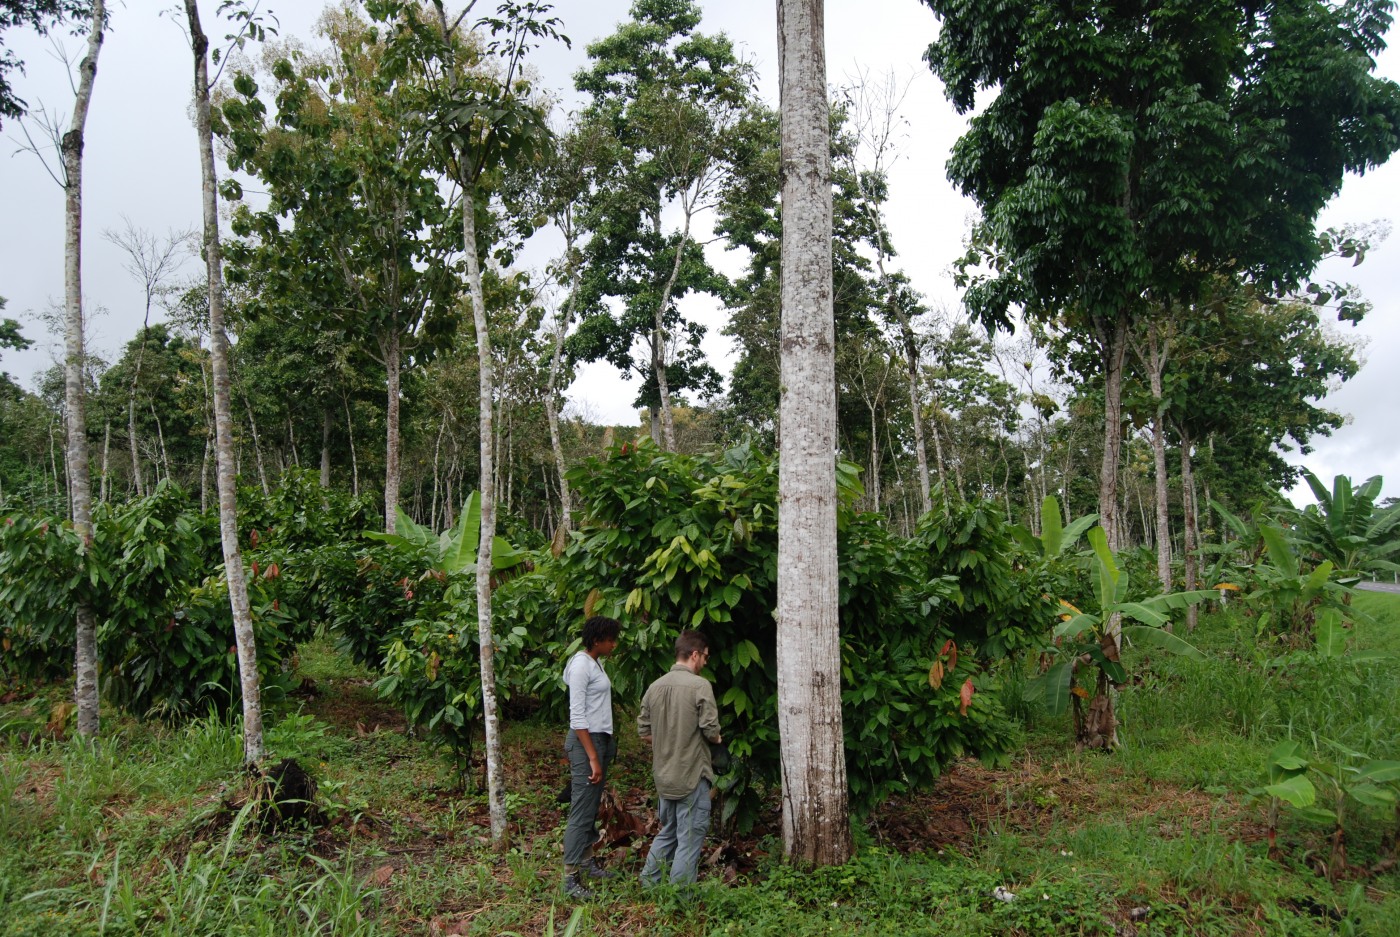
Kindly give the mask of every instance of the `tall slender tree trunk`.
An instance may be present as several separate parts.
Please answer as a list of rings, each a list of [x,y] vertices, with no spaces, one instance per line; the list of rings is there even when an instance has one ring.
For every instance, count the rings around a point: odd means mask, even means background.
[[[932,422],[930,428],[935,450],[935,462],[938,478],[938,482],[941,493],[944,512],[948,513],[950,500],[947,484],[944,456],[942,446],[941,435],[936,422]]]
[[[352,476],[352,496],[359,497],[359,485],[358,466],[352,413],[347,396],[343,396],[343,400],[347,423],[347,436],[351,458]]]
[[[779,517],[777,616],[778,709],[782,776],[782,817],[785,855],[794,862],[819,865],[844,864],[851,850],[842,720],[836,534],[834,313],[831,242],[832,232],[828,91],[826,81],[822,0],[777,0],[782,126],[782,286]]]
[[[1183,531],[1184,589],[1191,592],[1198,588],[1199,558],[1197,536],[1198,513],[1195,495],[1195,482],[1191,451],[1192,442],[1185,434],[1179,432],[1180,440],[1181,478],[1183,514]],[[1198,608],[1194,604],[1187,607],[1186,622],[1188,631],[1194,630],[1198,621]]]
[[[65,350],[66,461],[73,528],[83,542],[85,555],[92,545],[93,535],[91,515],[91,479],[86,433],[84,328],[81,285],[82,179],[85,126],[93,90],[105,23],[105,0],[94,0],[86,54],[79,66],[79,83],[70,129],[62,136],[61,145],[65,179],[65,303],[66,307]],[[88,601],[79,601],[76,606],[75,702],[77,709],[77,732],[84,737],[95,737],[99,730],[98,663],[96,641],[96,611]]]
[[[914,433],[918,478],[920,486],[922,515],[932,511],[930,476],[922,412],[922,401],[919,392],[919,352],[913,331],[908,322],[908,318],[901,312],[899,318],[904,349],[909,398]]]
[[[1150,392],[1154,403],[1150,440],[1154,462],[1155,533],[1157,552],[1158,577],[1164,593],[1171,591],[1171,540],[1169,524],[1167,472],[1166,465],[1166,403],[1164,397],[1163,374],[1170,354],[1171,334],[1169,330],[1165,334],[1157,321],[1153,320],[1147,323],[1146,348],[1134,341],[1134,349],[1141,365],[1148,378]]]
[[[297,443],[295,437],[293,421],[289,412],[286,418],[287,425],[288,441],[290,456],[290,464],[295,467],[300,468],[299,456],[297,450]]]
[[[447,422],[447,411],[445,407],[440,423],[440,428],[435,441],[433,460],[432,490],[429,509],[429,526],[436,530],[440,478],[440,458],[442,441]]]
[[[1107,322],[1100,320],[1097,324],[1103,357],[1105,384],[1104,448],[1099,477],[1099,501],[1100,523],[1105,532],[1110,549],[1117,551],[1123,545],[1122,516],[1125,512],[1119,501],[1119,474],[1122,458],[1122,389],[1128,332],[1126,319],[1121,316]],[[1106,679],[1100,678],[1097,694],[1081,727],[1081,742],[1089,737],[1103,748],[1111,750],[1119,746],[1113,688]],[[1105,634],[1100,648],[1108,659],[1117,661],[1121,655],[1122,632],[1121,615],[1113,614],[1105,623]]]
[[[201,462],[200,479],[200,491],[201,511],[208,510],[208,480],[209,458],[212,445],[210,438],[206,435],[205,445]]]
[[[396,322],[391,322],[387,337],[380,343],[387,374],[386,437],[386,459],[384,493],[385,531],[391,535],[396,532],[396,515],[400,494],[401,471],[400,462],[400,411],[401,355],[399,334]]]
[[[548,381],[545,396],[545,406],[560,493],[560,518],[558,527],[566,536],[571,526],[571,493],[566,475],[567,469],[559,427],[559,416],[557,399],[562,361],[563,347],[571,317],[573,297],[578,294],[578,274],[575,268],[570,296],[560,311],[560,319],[556,327]]]
[[[323,421],[320,454],[320,471],[319,482],[321,487],[328,488],[331,482],[330,442],[332,418],[330,409],[327,405],[323,410]]]
[[[480,529],[476,576],[479,649],[487,763],[488,795],[493,844],[502,849],[506,842],[507,826],[494,663],[494,646],[491,591],[492,552],[496,526],[496,495],[494,483],[493,418],[494,391],[491,345],[478,252],[474,213],[475,190],[469,185],[464,185],[463,234],[479,361],[480,455],[481,496]]]
[[[157,436],[165,480],[169,481],[171,476],[170,461],[163,434],[163,424],[156,410],[153,401],[149,403],[152,415],[157,427]]]
[[[135,419],[135,381],[133,381],[128,402],[128,441],[132,466],[132,477],[138,497],[145,495],[144,481],[142,475]]]
[[[110,419],[105,421],[104,428],[104,439],[101,466],[99,498],[104,503],[109,500],[109,463],[111,436],[111,424]]]
[[[264,755],[257,653],[242,558],[238,541],[231,384],[228,339],[225,331],[220,244],[217,207],[217,187],[212,136],[207,58],[209,42],[201,27],[196,0],[184,0],[194,57],[194,91],[203,185],[203,243],[207,270],[217,465],[221,539],[233,619],[242,693],[245,765],[256,766]]]
[[[249,396],[246,391],[242,394],[245,404],[245,408],[249,421],[256,463],[261,487],[264,497],[270,496],[270,488],[265,468],[260,441],[260,435]],[[217,388],[217,375],[215,381]]]
[[[675,451],[674,418],[666,369],[666,341],[665,314],[679,274],[685,249],[689,242],[693,208],[687,197],[684,201],[684,225],[671,270],[665,283],[655,311],[653,339],[653,365],[658,391],[662,438],[666,451]]]

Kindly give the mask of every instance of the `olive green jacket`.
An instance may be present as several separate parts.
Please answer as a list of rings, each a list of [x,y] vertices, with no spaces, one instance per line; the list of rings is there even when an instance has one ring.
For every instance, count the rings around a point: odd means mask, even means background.
[[[638,718],[638,729],[640,737],[652,739],[654,779],[658,793],[664,799],[679,799],[688,796],[703,778],[713,781],[714,775],[707,742],[720,739],[717,707],[710,682],[690,671],[684,664],[675,663],[669,672],[651,684],[644,696]]]

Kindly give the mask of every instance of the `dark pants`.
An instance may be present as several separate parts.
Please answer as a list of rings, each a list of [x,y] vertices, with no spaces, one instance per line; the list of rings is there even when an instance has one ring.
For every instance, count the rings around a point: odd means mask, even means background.
[[[567,868],[578,867],[587,861],[597,837],[596,818],[609,767],[616,755],[616,743],[612,734],[590,733],[604,775],[597,784],[590,784],[588,780],[591,770],[588,755],[574,730],[569,730],[564,747],[571,769],[571,804],[564,839],[564,861]]]

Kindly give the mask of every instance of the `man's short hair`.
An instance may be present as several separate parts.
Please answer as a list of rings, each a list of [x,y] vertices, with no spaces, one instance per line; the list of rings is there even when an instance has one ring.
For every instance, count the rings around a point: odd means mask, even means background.
[[[603,641],[618,638],[620,631],[620,624],[617,620],[602,616],[593,616],[585,621],[582,631],[582,642],[585,650],[590,650]]]
[[[686,660],[694,653],[698,651],[706,651],[710,648],[708,641],[704,634],[698,631],[686,629],[680,632],[675,643],[676,660],[681,661]]]

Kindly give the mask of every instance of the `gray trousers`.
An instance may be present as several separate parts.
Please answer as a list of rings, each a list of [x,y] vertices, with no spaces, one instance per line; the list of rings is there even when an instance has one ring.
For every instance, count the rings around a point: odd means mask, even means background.
[[[659,805],[660,830],[651,847],[641,874],[642,883],[649,886],[659,884],[662,878],[664,865],[670,863],[670,883],[679,885],[696,883],[699,862],[711,815],[710,781],[702,777],[696,788],[686,797],[678,799],[660,798]]]
[[[589,733],[600,761],[603,776],[597,784],[589,784],[590,765],[587,752],[579,741],[575,731],[570,730],[566,737],[564,749],[570,763],[571,777],[571,802],[564,838],[564,860],[566,868],[573,868],[583,864],[592,855],[592,847],[597,839],[596,818],[609,767],[617,753],[614,735],[602,733]]]

